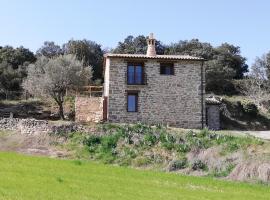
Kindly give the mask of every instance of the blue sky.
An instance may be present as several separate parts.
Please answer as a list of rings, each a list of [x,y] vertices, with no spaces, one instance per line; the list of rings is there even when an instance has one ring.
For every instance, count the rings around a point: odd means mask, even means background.
[[[1,21],[0,38],[0,46],[9,44],[15,47],[22,45],[30,49],[35,52],[45,41],[54,41],[61,45],[70,39],[82,39],[84,38],[98,42],[104,47],[112,47],[116,46],[118,41],[122,41],[127,35],[137,35],[142,34],[147,35],[152,31],[158,39],[165,43],[175,42],[181,40],[197,38],[205,42],[209,42],[215,46],[225,42],[240,46],[242,53],[248,60],[248,64],[251,64],[256,56],[260,56],[264,53],[270,51],[270,0],[264,0],[162,0],[97,0],[95,1],[89,0],[0,0],[0,17]]]

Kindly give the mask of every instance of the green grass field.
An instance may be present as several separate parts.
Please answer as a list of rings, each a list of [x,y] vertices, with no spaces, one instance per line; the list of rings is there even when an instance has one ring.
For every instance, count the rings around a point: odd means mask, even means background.
[[[207,200],[229,199],[232,200],[259,200],[263,199],[270,200],[270,188],[263,185],[254,185],[242,183],[236,183],[208,178],[193,177],[150,171],[144,171],[95,163],[70,160],[63,160],[40,157],[34,157],[10,153],[0,153],[0,200],[6,200],[33,199],[37,200],[41,199],[48,200],[53,199],[66,200],[70,199],[75,200],[93,199],[128,200],[134,199],[139,200],[156,200],[160,199],[175,200]]]

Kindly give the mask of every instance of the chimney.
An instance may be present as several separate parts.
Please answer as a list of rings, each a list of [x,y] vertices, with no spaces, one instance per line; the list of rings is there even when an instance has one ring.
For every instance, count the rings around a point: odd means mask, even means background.
[[[150,33],[149,38],[147,40],[148,47],[147,50],[147,56],[156,56],[155,44],[155,40],[153,34],[154,33]]]

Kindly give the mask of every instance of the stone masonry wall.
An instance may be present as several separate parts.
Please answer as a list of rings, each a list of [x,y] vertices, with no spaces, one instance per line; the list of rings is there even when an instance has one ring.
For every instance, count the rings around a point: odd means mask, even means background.
[[[160,75],[160,62],[157,60],[148,60],[144,62],[145,72],[147,76],[147,85],[142,85],[132,86],[126,84],[127,61],[120,58],[110,58],[109,81],[108,114],[108,120],[112,122],[132,123],[140,121],[140,122],[154,124],[160,123],[185,128],[202,128],[202,114],[205,120],[205,104],[201,97],[202,90],[201,89],[201,62],[197,61],[180,61],[174,62],[174,75]],[[138,96],[138,112],[127,112],[127,90],[135,90],[139,91]],[[204,85],[203,87],[203,94],[204,92]]]
[[[103,98],[101,97],[83,97],[77,96],[75,100],[75,120],[78,122],[99,122],[103,120]]]
[[[22,134],[34,135],[47,134],[49,133],[54,134],[62,134],[77,131],[85,131],[83,127],[83,126],[77,124],[73,122],[57,123],[55,123],[45,120],[27,119],[13,118],[0,118],[0,130],[4,130],[17,131]]]

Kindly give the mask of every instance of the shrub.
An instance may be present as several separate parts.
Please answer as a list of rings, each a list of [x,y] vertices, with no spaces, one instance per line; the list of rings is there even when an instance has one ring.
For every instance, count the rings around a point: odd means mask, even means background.
[[[256,116],[258,114],[258,110],[257,106],[253,103],[248,101],[242,101],[241,103],[243,107],[244,112],[249,115],[252,116]]]
[[[171,171],[175,171],[177,170],[186,168],[188,165],[188,163],[187,158],[183,158],[179,160],[174,160],[169,163],[168,170]]]
[[[182,153],[186,153],[190,151],[191,149],[189,145],[185,143],[181,144],[176,145],[176,148],[177,152]]]
[[[212,174],[210,174],[210,176],[219,177],[227,177],[232,171],[235,167],[235,165],[230,163],[224,170],[220,171],[216,169],[214,170]]]
[[[130,127],[132,132],[140,133],[141,134],[145,134],[152,133],[152,128],[149,126],[145,124],[139,123],[135,124],[134,126]]]
[[[101,143],[101,137],[99,136],[93,135],[91,135],[87,137],[86,136],[83,142],[83,144],[89,146],[89,147],[94,146]]]
[[[101,145],[103,150],[110,150],[116,148],[118,140],[119,140],[119,136],[118,134],[115,134],[111,135],[107,135],[102,137],[101,140]]]
[[[157,141],[157,139],[155,135],[148,133],[144,136],[144,144],[150,146],[154,145]]]
[[[163,147],[169,150],[172,150],[175,146],[176,139],[175,139],[173,135],[165,133],[163,133],[160,135],[160,139],[159,137],[162,147]]]
[[[192,168],[191,166],[192,170],[205,170],[203,171],[207,170],[207,165],[203,162],[201,160],[197,160],[192,163]]]

